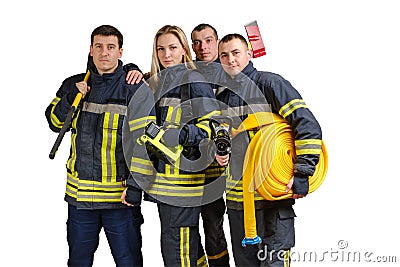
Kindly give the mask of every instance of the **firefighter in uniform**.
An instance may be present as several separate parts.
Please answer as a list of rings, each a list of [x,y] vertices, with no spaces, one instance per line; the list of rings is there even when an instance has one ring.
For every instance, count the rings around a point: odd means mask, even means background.
[[[128,85],[125,81],[126,73],[119,59],[122,55],[123,36],[115,27],[108,25],[98,26],[92,33],[91,38],[90,55],[94,58],[87,64],[90,75],[88,82],[83,82],[85,74],[78,74],[64,80],[54,99],[48,107],[45,113],[51,130],[58,132],[62,128],[64,121],[72,103],[79,92],[84,95],[81,106],[71,123],[71,143],[70,154],[66,164],[67,172],[67,179],[65,199],[68,204],[67,237],[69,248],[68,266],[92,266],[94,254],[98,246],[100,229],[104,229],[116,266],[143,266],[142,254],[141,249],[142,245],[140,228],[143,221],[140,204],[142,194],[140,188],[135,188],[136,197],[134,207],[128,207],[122,204],[120,199],[124,188],[124,182],[130,174],[128,165],[124,156],[122,145],[122,130],[128,104],[135,93],[140,92],[140,103],[147,99],[154,100],[151,90],[141,83],[134,85]],[[140,106],[136,104],[136,114],[133,120],[144,120],[155,119],[155,113],[151,114],[142,112]],[[140,126],[131,132],[140,131]]]
[[[301,198],[307,195],[309,188],[308,177],[313,175],[315,167],[319,160],[319,153],[312,153],[321,150],[322,133],[318,123],[295,88],[287,81],[280,76],[273,73],[258,71],[254,68],[251,59],[251,52],[248,48],[246,39],[238,34],[228,34],[219,41],[219,56],[226,74],[226,87],[220,89],[217,93],[217,99],[228,105],[225,111],[234,117],[234,128],[238,127],[248,114],[260,111],[268,111],[278,114],[287,120],[292,129],[297,154],[294,164],[295,173],[288,185],[286,190],[293,189],[293,198],[275,201],[266,201],[255,192],[257,231],[263,240],[261,245],[248,245],[243,248],[241,244],[244,234],[242,174],[244,153],[255,131],[246,131],[236,136],[233,140],[230,162],[230,175],[227,181],[227,204],[233,253],[236,266],[290,266],[290,250],[295,244],[294,220],[295,214],[292,206],[297,198]],[[227,157],[217,157],[217,161],[222,165],[227,165]]]
[[[220,182],[226,180],[225,167],[221,166],[215,161],[205,170],[206,178],[206,183],[204,195],[205,204],[201,208],[201,214],[205,237],[205,248],[209,266],[229,266],[229,255],[227,247],[227,243],[223,227],[223,223],[226,207],[223,195],[226,186],[220,186]],[[199,24],[191,31],[192,48],[196,55],[196,60],[195,62],[197,69],[201,71],[205,78],[212,85],[214,92],[222,83],[222,76],[224,73],[218,57],[218,35],[216,29],[212,26],[208,24]]]
[[[166,129],[163,139],[170,146],[179,146],[183,147],[182,156],[174,163],[162,158],[153,158],[156,171],[156,177],[150,187],[146,189],[146,199],[157,202],[161,226],[161,250],[165,266],[207,266],[207,262],[200,239],[199,228],[199,216],[202,202],[205,177],[204,169],[208,166],[204,165],[198,167],[195,163],[201,156],[199,152],[199,146],[202,141],[210,137],[211,131],[209,124],[209,118],[215,114],[219,114],[218,108],[212,88],[208,83],[195,81],[204,81],[204,77],[195,69],[190,53],[190,48],[185,34],[179,27],[166,25],[157,32],[154,39],[150,86],[155,92],[157,125]],[[184,108],[184,91],[190,104]],[[192,115],[188,116],[191,111]]]

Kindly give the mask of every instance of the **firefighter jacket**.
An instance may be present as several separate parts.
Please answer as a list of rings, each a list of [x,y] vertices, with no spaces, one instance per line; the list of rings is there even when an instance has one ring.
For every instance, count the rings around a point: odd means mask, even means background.
[[[153,183],[150,189],[146,191],[149,195],[157,200],[171,205],[180,206],[198,206],[202,203],[203,187],[205,176],[204,170],[207,166],[197,168],[195,161],[204,156],[199,154],[199,146],[202,141],[210,138],[211,132],[209,122],[209,118],[220,113],[219,108],[210,84],[204,81],[204,77],[197,70],[188,70],[186,66],[182,64],[165,69],[159,73],[159,81],[155,90],[156,112],[157,124],[167,129],[176,127],[180,128],[179,139],[179,144],[183,146],[183,154],[177,162],[172,165],[160,159],[155,162],[155,166],[157,170],[157,174]],[[186,83],[189,102],[192,115],[188,118],[187,110],[183,106],[187,101],[182,101],[182,91]],[[190,167],[182,165],[185,159],[190,163]],[[188,81],[187,83],[183,81],[186,73]]]
[[[201,73],[204,77],[206,81],[210,83],[213,88],[214,92],[215,92],[218,87],[224,84],[225,74],[225,73],[220,62],[219,58],[218,58],[212,62],[196,61],[195,60],[195,64],[197,68]]]
[[[126,74],[122,66],[122,62],[120,61],[116,72],[99,75],[95,67],[90,66],[90,77],[88,83],[92,88],[81,101],[80,106],[71,124],[71,141],[70,154],[66,164],[67,172],[67,179],[65,200],[69,203],[78,207],[88,209],[119,208],[126,207],[121,202],[120,197],[124,189],[124,182],[130,174],[129,167],[124,155],[122,136],[124,121],[129,106],[130,114],[137,114],[129,120],[130,132],[140,131],[144,126],[143,121],[155,119],[154,113],[142,112],[143,108],[138,103],[143,103],[147,97],[153,101],[152,91],[142,83],[135,85],[128,85],[125,81]],[[54,99],[46,110],[46,115],[50,128],[57,133],[62,127],[73,100],[78,92],[75,83],[83,80],[85,74],[79,74],[65,79]],[[130,101],[134,95],[141,95],[139,99],[135,99],[134,104],[129,105]],[[133,162],[135,155],[131,153]]]
[[[321,147],[322,132],[319,124],[296,89],[286,80],[280,76],[274,73],[258,71],[254,68],[251,61],[242,71],[243,72],[233,78],[226,74],[226,87],[220,87],[216,94],[218,100],[228,105],[223,113],[227,113],[234,118],[234,127],[237,128],[240,123],[251,113],[266,111],[272,112],[279,115],[287,120],[291,127],[295,142],[296,154],[294,165],[295,176],[313,176],[317,162],[318,164]],[[230,176],[227,180],[227,207],[235,209],[243,209],[243,195],[241,175],[243,168],[243,162],[244,156],[248,143],[254,135],[256,131],[248,131],[238,135],[233,139],[230,169]],[[265,201],[257,192],[255,195],[256,204],[256,208],[282,206],[295,204],[293,199],[288,199],[277,201]],[[237,156],[237,160],[233,157]]]
[[[225,73],[220,62],[219,57],[217,59],[211,62],[207,62],[196,59],[195,64],[197,68],[201,73],[204,77],[207,82],[209,82],[213,89],[214,93],[216,93],[217,89],[224,84]],[[220,166],[215,160],[205,171],[206,177],[206,184],[212,183],[218,179],[226,179],[226,169],[224,166]],[[215,191],[217,189],[213,186],[210,190]],[[221,191],[221,197],[224,190]],[[215,192],[213,193],[217,195],[219,193]],[[217,185],[218,183],[213,184]]]

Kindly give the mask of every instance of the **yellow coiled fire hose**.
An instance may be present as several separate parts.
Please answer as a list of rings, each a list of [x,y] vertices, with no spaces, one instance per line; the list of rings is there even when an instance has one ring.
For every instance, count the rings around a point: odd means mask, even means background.
[[[243,247],[247,244],[256,244],[262,241],[257,234],[256,227],[254,196],[255,190],[265,199],[270,201],[290,198],[294,195],[291,189],[287,194],[285,188],[294,174],[294,161],[296,154],[291,128],[287,121],[280,116],[269,112],[258,112],[248,116],[237,129],[232,129],[232,137],[241,132],[254,129],[260,129],[251,140],[245,155],[243,171],[244,224],[245,230],[245,237],[242,242]],[[313,176],[309,177],[309,193],[315,191],[322,183],[327,173],[328,159],[326,148],[323,141],[321,141],[321,148],[320,159]]]

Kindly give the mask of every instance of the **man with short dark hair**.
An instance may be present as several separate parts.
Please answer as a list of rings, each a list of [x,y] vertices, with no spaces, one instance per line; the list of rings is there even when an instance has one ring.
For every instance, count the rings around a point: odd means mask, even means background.
[[[75,75],[64,80],[54,99],[47,108],[45,114],[51,130],[59,132],[63,125],[70,107],[79,92],[83,96],[81,106],[71,124],[71,145],[70,154],[66,165],[67,169],[67,181],[65,199],[68,204],[67,237],[69,248],[68,266],[92,266],[94,254],[99,244],[99,233],[103,227],[115,262],[117,266],[143,266],[142,254],[141,225],[143,221],[140,204],[142,194],[139,186],[136,190],[135,198],[132,202],[135,206],[127,207],[121,203],[121,196],[125,188],[125,180],[129,177],[130,173],[124,154],[122,144],[122,126],[127,113],[128,105],[134,94],[138,91],[152,99],[153,97],[150,89],[144,85],[138,90],[142,83],[130,85],[125,82],[126,74],[120,59],[122,55],[123,36],[119,30],[109,25],[103,25],[96,28],[91,34],[90,55],[93,62],[88,62],[88,69],[90,77],[88,81],[84,81],[84,73]],[[135,105],[132,109],[140,110],[140,105]],[[134,114],[136,110],[129,110]]]
[[[234,121],[240,124],[251,114],[258,110],[271,112],[280,116],[288,122],[292,129],[296,152],[294,163],[294,176],[286,187],[287,192],[292,188],[293,198],[271,201],[263,199],[256,191],[254,196],[256,213],[257,231],[268,251],[259,252],[265,247],[254,245],[258,242],[251,243],[243,247],[242,242],[244,235],[243,191],[248,189],[243,188],[242,178],[243,162],[248,143],[242,142],[236,142],[232,146],[230,169],[232,175],[227,179],[227,205],[233,253],[236,266],[258,266],[277,267],[290,266],[290,250],[295,244],[294,218],[295,214],[292,206],[298,198],[305,197],[309,190],[309,183],[308,178],[313,175],[320,156],[322,133],[319,124],[296,89],[286,80],[279,75],[256,70],[251,62],[252,52],[248,48],[246,39],[241,34],[228,34],[221,39],[219,45],[219,57],[225,72],[227,87],[216,93],[217,99],[226,104],[230,109],[237,112]],[[233,140],[244,137],[238,140],[250,140],[257,134],[258,128],[240,132]],[[222,165],[227,165],[227,156],[217,156],[216,160]],[[235,129],[240,125],[234,125]],[[239,160],[234,160],[235,156]]]
[[[201,214],[203,222],[203,226],[205,235],[205,245],[209,266],[229,266],[229,255],[223,225],[223,221],[226,209],[225,202],[222,195],[224,190],[217,189],[213,184],[217,185],[217,179],[225,179],[226,175],[224,172],[225,168],[214,162],[206,169],[206,183],[204,191],[204,197],[206,204],[201,207]],[[224,72],[220,64],[218,56],[218,35],[216,29],[211,25],[202,23],[198,25],[193,29],[191,34],[192,44],[192,48],[196,55],[196,59],[195,63],[197,68],[202,72],[206,80],[212,85],[214,92],[221,84],[220,77]],[[220,198],[207,200],[209,190],[217,191],[221,191]]]

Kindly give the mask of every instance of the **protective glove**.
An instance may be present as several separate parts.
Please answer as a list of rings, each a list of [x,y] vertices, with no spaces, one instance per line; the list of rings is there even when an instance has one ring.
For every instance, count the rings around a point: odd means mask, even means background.
[[[186,124],[184,127],[180,129],[174,128],[168,128],[165,132],[162,138],[165,142],[166,145],[170,147],[174,147],[178,145],[178,144],[185,145],[186,140],[187,138],[187,134],[188,130]]]
[[[70,91],[66,96],[68,101],[71,106],[74,101],[76,96],[79,92],[78,88],[75,86],[73,86],[73,89],[72,87]]]
[[[128,184],[128,188],[127,188],[125,200],[130,204],[132,204],[136,206],[139,206],[141,203],[142,195],[142,191],[132,186],[129,186]]]
[[[308,176],[303,174],[297,173],[295,173],[294,176],[294,180],[292,188],[294,194],[296,194],[307,195],[309,190],[309,183]]]
[[[137,70],[142,73],[142,72],[138,66],[136,64],[132,63],[129,63],[123,66],[123,70],[126,72],[128,72],[132,70]]]

